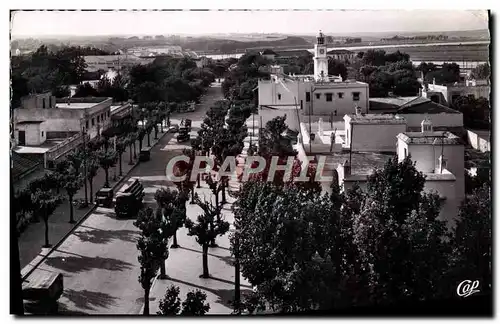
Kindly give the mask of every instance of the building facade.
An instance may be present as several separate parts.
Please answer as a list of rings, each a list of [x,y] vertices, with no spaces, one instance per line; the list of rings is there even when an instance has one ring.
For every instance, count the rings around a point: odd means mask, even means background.
[[[112,102],[112,98],[73,98],[64,100],[58,99],[53,108],[45,108],[38,106],[29,106],[29,108],[19,108],[14,110],[15,133],[18,145],[21,145],[22,139],[33,138],[44,131],[44,136],[40,137],[38,144],[25,144],[28,145],[39,145],[44,143],[48,139],[66,138],[77,133],[84,131],[92,138],[110,125],[110,107]],[[36,122],[40,126],[25,126],[28,125],[34,125]]]
[[[451,106],[456,99],[461,96],[472,97],[476,99],[481,97],[489,100],[491,88],[486,81],[467,80],[463,82],[447,85],[439,85],[434,82],[427,85],[422,92],[422,96],[440,104]]]
[[[341,116],[354,112],[355,107],[360,107],[363,113],[367,113],[369,105],[369,89],[368,84],[357,81],[344,80],[339,76],[332,76],[328,74],[328,58],[326,52],[326,45],[324,40],[324,36],[321,32],[315,45],[314,70],[314,75],[286,75],[276,69],[272,70],[270,80],[259,80],[258,85],[258,93],[259,105],[276,108],[293,107],[301,110],[301,115],[336,116]]]
[[[356,55],[356,53],[348,50],[340,49],[333,49],[335,50],[328,51],[327,54],[329,58],[342,61],[348,60],[349,61],[354,59]]]

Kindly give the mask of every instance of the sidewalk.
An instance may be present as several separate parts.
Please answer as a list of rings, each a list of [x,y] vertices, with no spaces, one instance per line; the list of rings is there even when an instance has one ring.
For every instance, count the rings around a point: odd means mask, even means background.
[[[234,260],[231,254],[229,237],[231,234],[231,230],[223,236],[216,239],[219,248],[209,248],[208,265],[211,279],[198,278],[202,271],[202,249],[196,242],[194,237],[190,237],[186,228],[182,226],[177,233],[178,242],[181,247],[177,249],[170,249],[168,258],[166,262],[166,273],[169,278],[164,280],[156,279],[150,292],[150,314],[154,314],[158,311],[159,301],[163,298],[167,288],[171,285],[179,286],[180,292],[180,299],[184,299],[189,291],[199,289],[207,295],[207,302],[211,305],[208,314],[230,314],[234,311],[230,303],[234,298],[234,284],[235,272],[233,264]],[[234,216],[231,210],[231,206],[235,200],[226,192],[226,199],[228,203],[224,205],[222,213],[226,221],[230,222],[230,228],[233,229]],[[200,181],[201,188],[196,188],[195,192],[199,195],[201,200],[207,199],[215,203],[215,199],[205,181]],[[201,207],[187,202],[187,215],[191,220],[196,221],[197,216],[202,213]],[[240,288],[242,299],[244,295],[250,293],[252,288],[246,279],[240,273]],[[229,182],[229,190],[234,191],[239,189],[240,183],[232,177]],[[249,135],[245,140],[245,147],[240,157],[246,157],[252,131],[250,126]],[[251,141],[256,142],[258,130],[258,124],[256,120],[255,129],[255,134]],[[221,200],[221,193],[219,193],[219,200]]]
[[[23,268],[29,264],[34,265],[37,263],[37,255],[45,255],[51,248],[42,248],[45,238],[44,234],[45,228],[44,222],[30,224],[20,236],[19,240],[20,260],[21,268],[23,269],[22,274],[27,270]],[[53,245],[60,241],[76,224],[69,224],[69,203],[66,196],[65,200],[61,203],[50,217],[48,222],[49,228],[49,243]],[[134,165],[129,165],[129,150],[128,146],[122,157],[122,178],[118,177],[119,171],[119,164],[117,161],[116,174],[116,181],[112,179],[115,173],[115,168],[109,168],[109,182],[111,187],[123,178],[135,165],[137,161],[133,159]],[[105,180],[105,171],[100,167],[93,181],[93,191],[94,196],[97,191],[104,186]],[[82,209],[74,208],[74,218],[76,222],[82,219],[91,209],[93,205]],[[83,199],[85,196],[85,188],[83,185],[73,199]],[[154,139],[154,131],[150,139],[152,144],[157,143]],[[143,147],[147,146],[147,135],[143,140]],[[165,134],[158,132],[159,139]],[[64,195],[66,193],[63,188],[60,193]],[[90,188],[88,185],[88,194],[90,199]],[[137,152],[140,147],[136,144]]]

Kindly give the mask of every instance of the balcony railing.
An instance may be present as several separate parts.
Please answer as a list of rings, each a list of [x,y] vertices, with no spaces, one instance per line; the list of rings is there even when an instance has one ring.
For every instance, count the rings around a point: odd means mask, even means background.
[[[46,165],[48,161],[54,161],[61,157],[65,155],[69,152],[73,150],[83,143],[83,136],[80,132],[66,139],[62,142],[56,145],[49,150],[45,153]],[[87,136],[86,140],[89,141],[89,135],[85,135]]]

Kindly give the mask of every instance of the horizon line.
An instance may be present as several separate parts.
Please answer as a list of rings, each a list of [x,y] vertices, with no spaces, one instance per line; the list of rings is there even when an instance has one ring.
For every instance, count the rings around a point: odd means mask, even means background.
[[[290,35],[297,36],[313,36],[318,34],[311,32],[301,33],[289,32],[291,33],[275,32],[257,32],[235,33],[228,32],[228,33],[221,32],[215,33],[187,33],[165,34],[152,33],[140,34],[84,34],[80,35],[62,34],[51,35],[47,34],[41,34],[37,35],[29,34],[14,34],[10,33],[11,40],[15,38],[38,38],[42,39],[53,38],[68,38],[91,37],[117,37],[160,36],[211,36],[246,35],[257,34],[264,35],[268,34],[271,35],[284,35],[286,36]],[[480,28],[482,29],[446,30],[420,31],[379,31],[375,32],[371,31],[361,32],[350,32],[340,33],[330,32],[322,30],[324,34],[328,35],[349,36],[349,33],[356,34],[364,34],[369,35],[369,34],[392,33],[429,33],[452,32],[464,32],[485,31],[489,31],[489,28]]]

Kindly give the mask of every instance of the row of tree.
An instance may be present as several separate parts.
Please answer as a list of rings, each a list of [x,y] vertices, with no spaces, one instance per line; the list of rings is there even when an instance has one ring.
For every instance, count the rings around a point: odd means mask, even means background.
[[[216,179],[210,174],[205,174],[204,178],[215,197],[215,204],[211,201],[202,201],[194,192],[195,182],[190,181],[195,157],[199,154],[215,156],[216,164],[220,167],[221,161],[229,154],[239,154],[243,148],[243,133],[246,137],[246,127],[244,123],[251,112],[251,107],[242,104],[238,105],[232,105],[227,101],[217,101],[209,110],[196,139],[192,141],[192,149],[183,150],[183,154],[190,157],[190,161],[185,163],[178,163],[173,173],[178,176],[185,175],[187,179],[175,183],[179,190],[159,189],[154,196],[157,203],[156,211],[150,208],[141,211],[135,224],[141,231],[141,237],[137,245],[141,270],[139,280],[145,292],[145,301],[144,314],[149,315],[149,295],[152,283],[159,268],[161,278],[166,278],[165,262],[168,257],[168,241],[173,238],[173,243],[170,248],[179,248],[176,232],[180,227],[185,226],[188,230],[188,235],[195,236],[202,249],[202,273],[199,277],[210,278],[208,266],[208,248],[217,246],[215,241],[217,236],[225,234],[229,229],[229,223],[225,221],[221,213],[222,207],[225,202],[225,193],[224,189],[227,184],[227,179]],[[172,287],[167,290],[165,297],[160,303],[160,313],[166,315],[179,314],[203,314],[209,309],[209,305],[204,305],[205,295],[200,292],[188,294],[188,300],[197,301],[190,312],[179,310],[180,304],[178,300],[179,288]],[[203,212],[194,220],[187,218],[185,205],[191,192],[191,202],[199,205]],[[219,203],[219,196],[222,191],[222,201]],[[197,177],[198,187],[200,187],[200,177]]]

